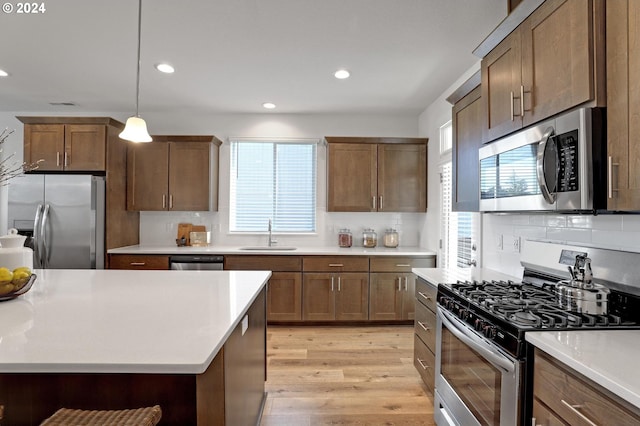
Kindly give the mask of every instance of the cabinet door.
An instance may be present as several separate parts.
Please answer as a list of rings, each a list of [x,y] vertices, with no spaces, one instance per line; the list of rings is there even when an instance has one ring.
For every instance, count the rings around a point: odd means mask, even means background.
[[[369,280],[368,273],[342,273],[337,276],[337,288],[335,304],[335,316],[336,320],[368,320]]]
[[[328,163],[327,176],[328,186],[327,190],[328,196],[327,205],[329,211],[358,212],[365,212],[376,211],[377,199],[377,150],[375,144],[329,143],[328,148]]]
[[[486,143],[522,127],[520,96],[521,86],[521,52],[520,31],[516,29],[488,54],[481,60],[482,100],[484,111],[483,139]]]
[[[65,171],[102,171],[106,170],[106,127],[102,125],[74,124],[65,125],[65,138],[63,162]]]
[[[544,405],[536,398],[534,398],[533,403],[533,418],[532,425],[537,426],[565,426],[566,424],[561,420],[550,410]]]
[[[127,210],[167,210],[168,200],[168,170],[169,148],[168,143],[156,142],[141,144],[129,145],[127,156]]]
[[[583,1],[552,0],[546,2],[539,8],[521,25],[522,49],[522,75],[525,97],[524,127],[592,99],[594,95],[594,71],[592,33],[592,1]]]
[[[482,144],[483,121],[482,114],[481,88],[479,86],[454,105],[452,112],[453,141],[452,148],[452,211],[468,211],[477,212],[479,208],[479,162],[478,151]]]
[[[401,320],[413,320],[415,317],[415,296],[416,280],[415,275],[411,274],[404,274],[402,278],[403,284],[401,288],[402,294],[402,301]]]
[[[377,207],[378,211],[393,212],[426,212],[427,203],[426,199],[427,195],[426,185],[427,173],[427,145],[399,144],[379,144],[378,149],[378,200]]]
[[[24,124],[24,162],[31,163],[42,160],[38,167],[38,171],[59,171],[63,170],[64,139],[65,134],[64,125],[60,124]]]
[[[609,190],[607,206],[609,210],[628,211],[640,210],[640,165],[637,161],[640,157],[640,144],[636,142],[640,136],[640,120],[636,119],[640,111],[640,81],[637,77],[640,73],[640,51],[634,47],[640,45],[640,29],[635,23],[640,22],[640,3],[635,1],[611,0],[606,2],[607,78],[607,133],[609,162],[611,182],[608,182]]]
[[[209,210],[210,188],[210,153],[211,147],[210,143],[188,142],[169,142],[169,210],[190,211],[204,211]]]
[[[401,319],[402,313],[403,291],[402,293],[403,278],[403,274],[393,273],[370,273],[370,299],[369,316],[370,320],[397,320]]]
[[[327,273],[303,273],[303,319],[306,321],[312,321],[335,320],[335,291],[337,284],[336,280],[333,274]]]
[[[298,272],[273,272],[268,284],[267,301],[267,317],[269,321],[300,321],[302,318],[302,274]]]

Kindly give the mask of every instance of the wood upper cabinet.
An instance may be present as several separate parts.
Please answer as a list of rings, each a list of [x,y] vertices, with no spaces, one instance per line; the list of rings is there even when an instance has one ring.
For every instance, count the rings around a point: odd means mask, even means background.
[[[607,76],[607,151],[609,158],[609,191],[607,204],[608,210],[621,211],[640,211],[640,144],[636,143],[640,135],[640,122],[637,118],[640,113],[640,83],[637,77],[640,73],[640,53],[637,48],[640,41],[640,29],[635,25],[640,19],[640,4],[634,1],[618,0],[608,0],[606,4]]]
[[[427,152],[427,139],[419,138],[369,138],[347,137],[326,137],[328,144],[327,166],[328,194],[328,211],[363,212],[426,212]]]
[[[533,387],[534,398],[533,413],[536,422],[531,424],[554,425],[561,425],[565,424],[574,425],[635,425],[640,424],[640,410],[581,374],[536,348],[535,353]]]
[[[452,112],[453,139],[452,144],[452,211],[470,211],[475,212],[479,210],[479,161],[478,152],[482,144],[483,125],[481,95],[481,88],[478,86],[454,105]]]
[[[594,105],[603,106],[605,101],[604,66],[604,2],[597,0],[547,0],[487,55],[482,60],[482,100],[485,111],[484,141],[490,141],[588,101],[594,101]]]
[[[107,139],[122,128],[122,123],[107,117],[17,117],[24,125],[24,161],[28,164],[40,161],[37,171],[107,171]]]
[[[214,141],[221,142],[210,136],[154,136],[154,142],[129,146],[128,155],[127,188],[127,208],[131,210],[150,210],[195,211],[217,210],[217,161],[212,166],[212,157],[217,160],[217,150],[219,143],[210,143]],[[212,156],[212,145],[216,154]]]

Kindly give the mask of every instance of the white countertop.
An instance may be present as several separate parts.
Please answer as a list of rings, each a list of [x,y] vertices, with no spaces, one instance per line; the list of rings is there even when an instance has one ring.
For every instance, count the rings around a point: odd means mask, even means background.
[[[279,250],[275,249],[255,250],[242,250],[241,247],[233,246],[219,246],[215,245],[204,247],[196,247],[190,246],[186,247],[168,246],[146,246],[134,245],[107,250],[109,254],[164,254],[168,255],[183,254],[236,254],[253,255],[258,254],[263,255],[267,254],[272,255],[332,255],[347,256],[351,255],[360,256],[412,256],[416,257],[423,256],[427,257],[436,255],[436,253],[420,247],[407,247],[387,248],[383,247],[369,248],[360,247],[342,248],[336,246],[314,247],[298,247],[294,250]]]
[[[270,271],[142,271],[120,270],[34,270],[38,277],[31,290],[24,295],[9,301],[0,302],[0,372],[137,373],[197,374],[204,372],[271,276]]]
[[[483,268],[415,268],[411,270],[416,275],[434,285],[441,283],[454,283],[458,281],[473,280],[508,280],[521,281],[522,277],[515,277],[494,270]]]
[[[525,333],[526,340],[553,357],[634,405],[640,408],[640,370],[637,365],[640,354],[640,330],[583,330],[579,331],[555,331],[529,332]]]

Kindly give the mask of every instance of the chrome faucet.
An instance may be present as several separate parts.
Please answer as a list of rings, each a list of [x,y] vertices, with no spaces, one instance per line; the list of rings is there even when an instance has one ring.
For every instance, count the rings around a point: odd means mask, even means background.
[[[273,220],[269,219],[268,224],[268,230],[269,234],[268,239],[268,246],[271,247],[276,244],[277,244],[277,240],[273,238],[272,233],[272,221]]]

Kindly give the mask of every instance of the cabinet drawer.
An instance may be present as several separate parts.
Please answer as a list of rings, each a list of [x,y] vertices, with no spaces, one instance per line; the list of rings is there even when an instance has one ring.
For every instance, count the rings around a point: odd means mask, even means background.
[[[436,305],[437,287],[434,286],[428,283],[424,280],[419,277],[416,281],[416,292],[415,294],[416,300],[434,312],[436,311]]]
[[[436,314],[420,303],[416,303],[415,308],[415,334],[419,336],[422,341],[429,347],[432,352],[435,352],[436,330]]]
[[[564,421],[569,424],[576,425],[590,424],[583,419],[588,418],[593,424],[635,425],[640,424],[640,411],[621,400],[617,397],[563,364],[554,360],[544,353],[536,349],[534,369],[534,396],[556,413]]]
[[[418,268],[435,267],[435,261],[433,257],[427,258],[401,257],[374,257],[372,256],[370,260],[370,266],[371,272],[411,272],[412,268]]]
[[[369,272],[369,257],[337,256],[310,256],[308,257],[303,257],[303,271],[306,272],[312,271],[327,272]]]
[[[536,398],[534,398],[533,405],[533,418],[532,425],[539,426],[565,426],[565,423],[561,421],[558,417]]]
[[[433,392],[435,381],[435,356],[416,334],[414,337],[414,364],[422,379],[429,389]]]
[[[169,256],[159,255],[109,255],[109,269],[132,269],[155,270],[169,270]]]
[[[274,256],[234,255],[226,255],[224,262],[224,270],[268,270],[282,272],[298,272],[302,270],[301,256]]]

